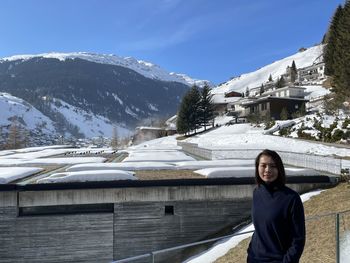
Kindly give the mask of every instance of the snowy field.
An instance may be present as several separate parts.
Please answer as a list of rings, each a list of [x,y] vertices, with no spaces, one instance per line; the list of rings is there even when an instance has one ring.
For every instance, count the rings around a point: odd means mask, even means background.
[[[176,136],[170,136],[149,141],[127,148],[128,157],[118,163],[105,163],[106,159],[102,157],[85,157],[78,154],[91,153],[111,153],[112,149],[92,149],[88,148],[74,149],[62,146],[38,147],[7,151],[0,151],[0,166],[8,168],[0,176],[2,184],[11,182],[11,178],[15,180],[25,177],[34,173],[33,168],[40,169],[44,166],[51,165],[68,166],[65,170],[60,172],[65,173],[65,176],[50,177],[45,180],[41,177],[41,182],[68,182],[85,181],[122,180],[126,178],[122,176],[112,176],[108,171],[119,171],[130,172],[140,170],[181,170],[190,169],[206,177],[241,177],[254,176],[254,159],[239,160],[235,159],[227,160],[197,160],[181,151],[181,147],[177,145]],[[229,126],[222,126],[210,132],[189,138],[184,141],[198,144],[202,147],[213,149],[270,149],[278,151],[286,151],[327,156],[336,155],[341,157],[350,156],[350,149],[327,146],[316,143],[269,135],[261,128],[254,127],[249,124],[237,124]],[[316,171],[308,169],[296,169],[286,168],[287,175],[318,175]],[[350,167],[350,162],[343,160],[343,167]],[[26,169],[22,167],[21,171],[14,169],[18,166],[31,166]],[[85,177],[81,174],[70,174],[74,172],[81,172],[86,170]],[[221,119],[222,123],[227,121],[226,117]],[[11,171],[16,171],[14,176]]]
[[[190,169],[206,177],[237,177],[254,176],[254,159],[236,160],[196,160],[192,157],[185,154],[177,144],[176,136],[170,136],[149,141],[123,150],[130,155],[121,163],[103,163],[107,159],[100,157],[70,157],[69,154],[74,150],[67,147],[40,147],[6,151],[0,151],[0,173],[0,184],[5,184],[24,177],[35,174],[43,170],[41,166],[46,165],[69,165],[65,170],[39,178],[39,183],[126,180],[136,180],[133,171],[142,170],[179,170]],[[335,155],[343,157],[350,156],[350,149],[327,146],[316,143],[275,136],[267,135],[262,128],[253,127],[249,124],[237,124],[229,126],[223,126],[210,132],[186,139],[187,142],[196,143],[203,147],[214,149],[263,149],[267,148],[278,151],[287,151],[320,155],[326,156]],[[239,235],[220,242],[207,251],[185,262],[210,262],[223,255],[231,248],[235,246],[242,240],[252,234]],[[318,175],[317,171],[309,169],[286,167],[287,176],[300,175]],[[88,149],[74,149],[75,154],[91,151],[111,153],[111,149]],[[321,191],[317,191],[302,195],[302,200],[305,201],[312,196],[317,194]],[[254,229],[251,225],[241,230],[245,232]],[[349,242],[349,237],[345,236],[342,244]],[[20,165],[31,165],[31,167],[16,167]],[[66,158],[61,156],[67,154]]]

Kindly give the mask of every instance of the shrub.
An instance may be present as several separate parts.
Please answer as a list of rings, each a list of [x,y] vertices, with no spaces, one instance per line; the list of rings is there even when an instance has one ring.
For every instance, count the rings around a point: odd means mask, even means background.
[[[332,137],[332,141],[334,142],[339,141],[343,138],[344,134],[344,131],[339,129],[335,129],[337,130],[334,130]]]

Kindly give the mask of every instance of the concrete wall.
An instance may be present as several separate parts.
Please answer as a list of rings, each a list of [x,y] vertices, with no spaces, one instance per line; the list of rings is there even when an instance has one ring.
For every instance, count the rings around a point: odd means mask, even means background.
[[[192,186],[91,189],[20,191],[0,192],[0,262],[108,262],[157,250],[193,242],[210,237],[229,227],[237,224],[250,215],[250,209],[253,185],[213,185],[211,186]],[[66,214],[61,213],[46,215],[21,214],[24,209],[34,209],[46,207],[78,207],[91,204],[111,204],[112,210],[103,212],[82,212]],[[301,191],[305,191],[318,185],[305,184],[291,186]],[[171,213],[165,213],[165,206],[172,207]],[[168,254],[161,256],[166,263]],[[177,254],[178,258],[182,256],[181,252]]]

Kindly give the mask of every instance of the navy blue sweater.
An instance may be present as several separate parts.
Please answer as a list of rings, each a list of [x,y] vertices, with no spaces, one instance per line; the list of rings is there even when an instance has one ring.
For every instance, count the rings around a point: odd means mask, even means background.
[[[298,263],[304,248],[305,240],[305,221],[303,205],[300,198],[299,194],[293,190],[285,186],[278,187],[273,185],[268,185],[262,184],[255,189],[253,195],[252,218],[255,229],[251,242],[248,249],[248,263]]]

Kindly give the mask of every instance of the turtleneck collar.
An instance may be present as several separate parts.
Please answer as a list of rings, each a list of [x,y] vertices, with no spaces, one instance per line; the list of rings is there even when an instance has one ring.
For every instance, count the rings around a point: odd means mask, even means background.
[[[262,182],[261,186],[262,184],[269,192],[273,192],[276,191],[281,188],[281,186],[277,181],[276,179],[275,181],[274,181],[270,183]]]

